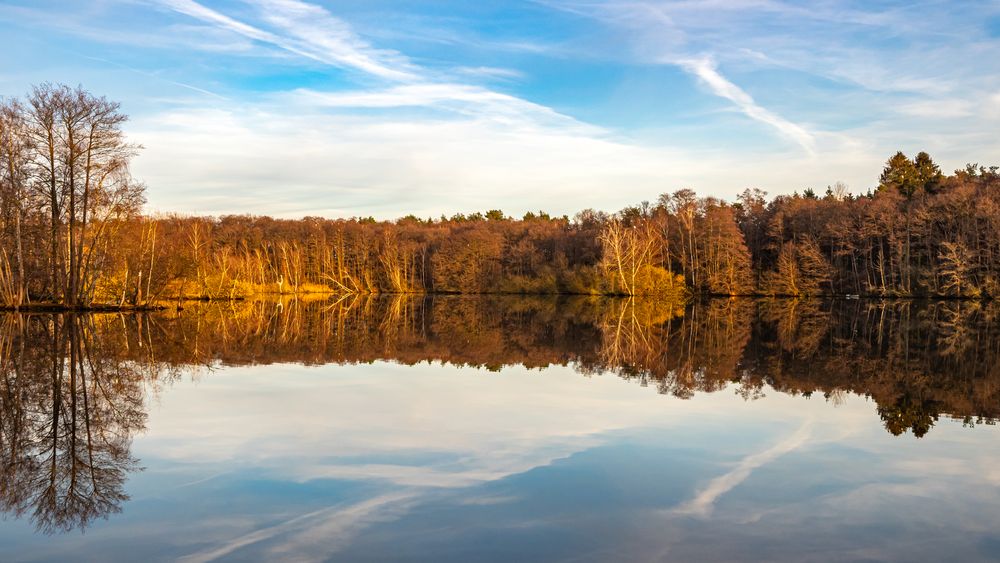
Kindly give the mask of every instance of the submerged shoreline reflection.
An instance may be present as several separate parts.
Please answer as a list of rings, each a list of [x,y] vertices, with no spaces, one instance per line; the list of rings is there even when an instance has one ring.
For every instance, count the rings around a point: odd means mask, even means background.
[[[486,297],[371,297],[357,299],[197,304],[182,311],[145,314],[62,314],[6,315],[0,318],[0,458],[3,472],[0,510],[19,518],[28,517],[43,534],[79,529],[122,509],[125,480],[140,464],[131,454],[131,440],[145,429],[147,399],[175,379],[200,367],[300,363],[309,365],[368,363],[384,359],[404,364],[438,362],[496,371],[515,364],[531,368],[568,364],[585,375],[612,373],[682,399],[735,386],[746,400],[762,397],[768,389],[792,395],[820,394],[836,403],[847,393],[871,397],[888,433],[924,436],[941,416],[954,417],[969,425],[994,422],[1000,411],[1000,332],[995,326],[1000,306],[968,302],[843,302],[719,300],[682,307],[644,303],[630,299]]]

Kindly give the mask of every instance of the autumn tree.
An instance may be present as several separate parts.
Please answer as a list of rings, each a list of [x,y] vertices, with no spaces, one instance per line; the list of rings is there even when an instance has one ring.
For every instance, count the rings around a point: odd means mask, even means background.
[[[30,191],[32,147],[24,108],[16,99],[0,103],[0,222],[0,232],[3,242],[0,252],[0,302],[16,307],[29,298],[24,235],[30,209],[34,202]]]
[[[59,85],[44,84],[33,89],[23,113],[26,144],[31,147],[32,185],[42,199],[40,210],[46,210],[49,218],[48,293],[50,298],[72,308],[91,305],[99,276],[111,273],[116,266],[112,243],[123,222],[136,216],[143,202],[144,187],[130,176],[128,164],[139,148],[128,142],[121,128],[127,117],[120,112],[118,104],[93,95],[82,89]]]

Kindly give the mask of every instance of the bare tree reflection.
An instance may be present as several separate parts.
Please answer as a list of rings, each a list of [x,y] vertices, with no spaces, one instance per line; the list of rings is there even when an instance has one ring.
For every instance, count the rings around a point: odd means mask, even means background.
[[[110,343],[96,337],[95,317],[71,315],[5,316],[0,341],[2,352],[0,391],[0,438],[2,449],[3,484],[0,493],[0,507],[18,516],[29,515],[39,530],[47,534],[85,527],[91,522],[120,510],[121,503],[128,498],[123,489],[127,476],[138,467],[130,452],[131,437],[143,428],[146,416],[143,406],[143,378],[115,353],[103,348]]]

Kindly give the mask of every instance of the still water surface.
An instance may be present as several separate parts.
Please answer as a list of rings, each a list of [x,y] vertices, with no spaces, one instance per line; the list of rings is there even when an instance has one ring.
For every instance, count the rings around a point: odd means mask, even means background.
[[[993,420],[1000,415],[1000,306],[957,302],[864,302],[716,301],[677,308],[625,300],[438,297],[201,305],[150,315],[29,315],[0,317],[0,511],[0,561],[275,561],[374,561],[995,560],[1000,557],[1000,438]]]

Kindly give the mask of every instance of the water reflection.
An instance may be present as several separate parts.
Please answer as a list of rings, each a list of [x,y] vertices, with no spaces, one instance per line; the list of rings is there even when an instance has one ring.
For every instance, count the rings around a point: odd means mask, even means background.
[[[129,473],[139,467],[130,452],[132,435],[143,430],[146,415],[143,402],[146,373],[116,349],[114,339],[108,339],[97,317],[47,315],[43,316],[4,316],[0,333],[0,464],[3,472],[0,501],[3,510],[19,517],[28,515],[39,531],[49,534],[86,526],[93,520],[119,510],[121,503],[129,498],[122,489]]]
[[[735,382],[746,399],[760,398],[768,388],[795,395],[821,394],[834,402],[846,392],[873,397],[890,433],[924,436],[941,414],[959,418],[969,425],[990,423],[1000,415],[1000,305],[958,301],[919,302],[715,300],[682,308],[627,299],[462,297],[393,298],[207,306],[151,318],[149,338],[159,360],[177,364],[351,363],[391,360],[406,364],[433,361],[498,370],[508,364],[532,368],[571,364],[583,374],[613,373],[678,397],[717,391]]]
[[[185,373],[206,373],[214,367],[281,363],[350,364],[389,360],[408,365],[433,361],[497,371],[510,364],[536,368],[554,365],[570,366],[589,377],[609,372],[682,399],[733,387],[748,401],[776,391],[788,395],[820,395],[836,403],[851,393],[870,397],[888,432],[924,437],[942,416],[960,418],[966,425],[991,424],[1000,413],[1000,335],[997,328],[998,305],[966,302],[830,302],[718,300],[682,308],[627,299],[460,297],[396,298],[197,304],[183,310],[144,315],[6,315],[0,323],[0,458],[3,472],[0,497],[5,513],[30,520],[40,532],[52,533],[81,528],[119,510],[128,497],[123,484],[139,464],[130,451],[133,437],[144,431],[147,402]],[[714,500],[708,493],[676,508],[682,513],[703,514]],[[771,453],[777,456],[801,444],[801,428]],[[409,476],[410,484],[426,485],[434,476]],[[729,486],[725,480],[706,489],[720,494]],[[370,474],[374,465],[357,469]]]

